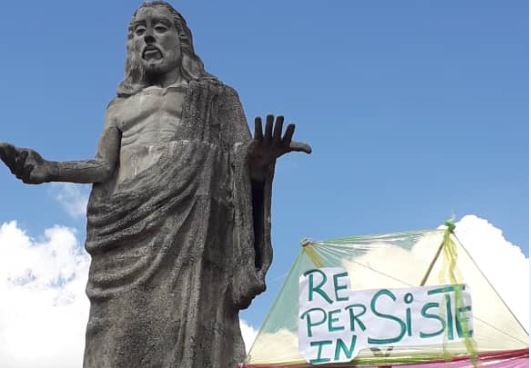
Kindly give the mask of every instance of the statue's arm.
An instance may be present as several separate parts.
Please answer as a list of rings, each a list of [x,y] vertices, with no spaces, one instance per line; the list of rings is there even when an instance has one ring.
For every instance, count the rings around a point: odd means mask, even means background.
[[[310,154],[312,150],[309,144],[293,141],[292,139],[295,129],[295,124],[289,124],[283,136],[282,136],[284,117],[279,115],[276,119],[273,115],[266,116],[266,123],[265,130],[262,130],[262,121],[260,117],[255,117],[255,133],[251,144],[249,148],[249,165],[251,177],[254,181],[261,181],[267,174],[271,170],[270,167],[275,165],[277,159],[287,153],[294,152],[302,152]]]
[[[105,129],[100,140],[98,147],[98,152],[95,159],[91,160],[79,161],[51,162],[50,181],[59,182],[86,183],[98,183],[103,182],[110,178],[117,167],[119,157],[121,134],[118,128],[112,126]]]
[[[119,129],[111,124],[107,123],[99,143],[97,157],[92,160],[59,162],[44,160],[40,154],[33,150],[25,148],[18,148],[10,144],[4,143],[0,143],[0,158],[17,178],[28,184],[39,184],[47,182],[96,183],[106,181],[113,173],[116,169],[119,158],[121,135]]]
[[[248,165],[251,183],[253,210],[253,218],[255,238],[256,260],[255,260],[257,268],[262,268],[262,259],[263,255],[260,251],[265,231],[266,213],[270,214],[271,198],[271,188],[267,188],[267,181],[272,180],[276,159],[285,154],[291,152],[300,152],[311,153],[311,148],[308,144],[292,141],[295,128],[295,124],[289,124],[283,137],[282,134],[284,118],[281,116],[275,120],[273,115],[268,115],[266,119],[266,125],[265,130],[262,130],[262,122],[260,117],[256,117],[255,122],[255,134],[248,148]]]

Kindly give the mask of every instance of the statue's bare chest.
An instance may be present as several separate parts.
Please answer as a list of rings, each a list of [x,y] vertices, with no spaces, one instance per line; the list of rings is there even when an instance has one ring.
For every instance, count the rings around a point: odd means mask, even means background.
[[[181,122],[182,110],[186,91],[184,87],[169,87],[164,89],[156,87],[150,87],[135,95],[129,98],[122,104],[117,112],[117,124],[122,133],[122,139],[121,144],[122,148],[128,147],[160,145],[166,143],[176,140]]]

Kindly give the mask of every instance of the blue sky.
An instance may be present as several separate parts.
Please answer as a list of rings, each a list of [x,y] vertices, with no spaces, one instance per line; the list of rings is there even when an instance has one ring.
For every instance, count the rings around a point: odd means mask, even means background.
[[[250,123],[255,115],[282,114],[297,124],[296,139],[312,144],[313,155],[292,154],[278,162],[274,189],[273,228],[275,259],[269,275],[269,289],[243,316],[258,327],[299,250],[299,241],[304,238],[323,239],[353,235],[435,228],[450,216],[478,215],[503,230],[505,238],[528,254],[528,1],[518,0],[441,0],[271,1],[263,2],[239,1],[211,2],[199,0],[174,3],[188,21],[194,35],[195,48],[209,71],[238,90]],[[0,76],[1,140],[35,149],[52,161],[92,158],[102,129],[105,110],[124,74],[126,27],[138,1],[106,1],[74,2],[65,0],[50,2],[7,2],[2,6]],[[81,240],[84,233],[84,219],[67,214],[56,201],[57,189],[50,185],[26,186],[15,180],[5,168],[0,168],[0,224],[14,220],[31,235],[38,238],[46,228],[59,224],[77,229]]]

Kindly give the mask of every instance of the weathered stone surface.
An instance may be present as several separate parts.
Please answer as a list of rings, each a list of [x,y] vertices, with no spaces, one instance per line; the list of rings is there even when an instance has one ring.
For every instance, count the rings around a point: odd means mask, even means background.
[[[36,151],[0,143],[0,158],[19,179],[31,184],[59,181],[93,184],[87,211],[88,218],[86,248],[92,258],[87,291],[91,306],[86,336],[84,368],[167,367],[234,367],[244,358],[244,347],[239,327],[238,311],[248,306],[256,295],[265,289],[265,275],[272,261],[270,234],[271,191],[275,161],[279,156],[292,151],[310,152],[310,146],[291,141],[295,126],[290,124],[282,137],[283,117],[267,116],[265,130],[259,118],[255,120],[255,137],[251,137],[237,93],[205,71],[201,60],[194,52],[191,33],[183,17],[165,2],[144,3],[135,13],[129,28],[126,76],[118,88],[117,96],[107,107],[104,129],[95,160],[68,162],[54,162],[43,159]]]

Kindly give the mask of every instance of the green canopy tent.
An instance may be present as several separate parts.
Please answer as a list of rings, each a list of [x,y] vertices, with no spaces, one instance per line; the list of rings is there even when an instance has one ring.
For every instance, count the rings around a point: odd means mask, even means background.
[[[446,229],[431,230],[375,236],[351,237],[326,241],[304,241],[301,251],[286,279],[282,288],[267,316],[242,367],[251,368],[284,367],[308,367],[322,363],[309,363],[301,353],[299,333],[299,324],[303,318],[299,309],[299,279],[313,269],[342,268],[347,273],[351,289],[355,291],[401,288],[432,287],[439,285],[465,285],[472,301],[472,318],[473,332],[460,339],[451,339],[446,330],[442,343],[413,346],[394,346],[393,344],[365,347],[351,361],[339,363],[327,362],[324,366],[343,367],[361,366],[368,367],[434,367],[441,366],[456,367],[477,366],[502,367],[528,367],[528,333],[482,272],[463,244],[455,236],[453,223],[447,223]],[[456,293],[455,303],[462,302],[463,298]],[[457,321],[458,329],[462,321]]]

